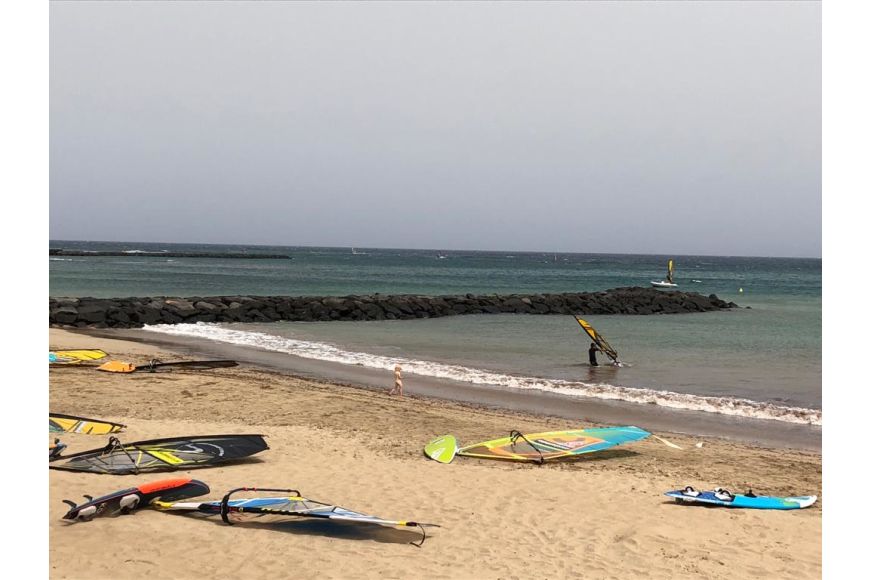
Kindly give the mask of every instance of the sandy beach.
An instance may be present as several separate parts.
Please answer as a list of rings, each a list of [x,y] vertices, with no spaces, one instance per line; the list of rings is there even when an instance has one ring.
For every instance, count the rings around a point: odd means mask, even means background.
[[[537,466],[458,458],[448,466],[425,459],[421,447],[434,437],[451,432],[464,444],[506,435],[512,429],[532,432],[594,425],[563,418],[522,413],[412,395],[401,399],[386,395],[393,376],[385,372],[383,392],[292,375],[244,363],[238,368],[152,374],[115,375],[88,369],[63,368],[50,370],[50,411],[126,423],[122,442],[173,436],[262,432],[271,448],[246,462],[174,473],[112,476],[50,470],[50,565],[52,578],[600,578],[816,578],[821,576],[821,454],[810,450],[767,448],[713,438],[653,431],[685,449],[671,449],[653,438],[572,461]],[[387,518],[438,523],[421,549],[407,543],[420,537],[415,532],[303,522],[277,528],[239,526],[145,509],[131,515],[70,525],[60,519],[68,508],[60,500],[94,496],[181,474],[201,479],[213,489],[207,499],[218,499],[229,489],[242,486],[298,488],[306,497]],[[688,485],[708,489],[719,485],[740,493],[751,487],[759,495],[820,495],[815,507],[793,511],[733,510],[676,505],[662,493]],[[190,358],[190,353],[166,352],[165,347],[50,329],[50,348],[101,347],[115,359],[136,362]],[[107,438],[70,433],[62,438],[72,452],[101,447]]]

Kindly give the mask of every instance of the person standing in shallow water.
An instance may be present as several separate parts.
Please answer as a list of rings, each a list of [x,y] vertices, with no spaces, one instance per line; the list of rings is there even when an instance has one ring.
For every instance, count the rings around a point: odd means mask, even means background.
[[[403,395],[403,383],[401,373],[401,366],[397,364],[394,369],[394,387],[390,390],[389,395],[398,394],[401,398]]]
[[[590,366],[598,366],[596,352],[600,350],[597,345],[593,342],[590,347],[588,352],[589,358],[589,362]]]

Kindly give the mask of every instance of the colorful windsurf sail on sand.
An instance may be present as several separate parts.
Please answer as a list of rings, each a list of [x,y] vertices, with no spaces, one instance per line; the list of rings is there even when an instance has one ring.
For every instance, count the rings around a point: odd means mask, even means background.
[[[419,542],[411,542],[417,545],[422,545],[426,538],[425,527],[441,527],[436,524],[404,520],[389,520],[346,509],[342,507],[305,498],[298,490],[288,489],[246,488],[237,488],[227,493],[220,501],[200,502],[154,502],[155,507],[162,510],[204,514],[208,516],[220,516],[224,522],[230,525],[247,522],[266,523],[274,523],[303,518],[317,518],[354,524],[373,524],[384,526],[402,528],[418,528],[424,536]],[[289,494],[275,497],[258,497],[242,499],[230,499],[235,493],[248,491],[271,492]]]
[[[574,315],[575,319],[599,349],[603,352],[615,363],[619,363],[617,351],[607,342],[608,341],[586,321],[578,316]]]
[[[698,491],[688,485],[685,489],[666,492],[664,495],[674,498],[677,503],[696,504],[734,508],[769,509],[783,510],[800,509],[813,505],[817,501],[817,496],[802,496],[784,497],[760,496],[753,494],[751,490],[746,494],[735,494],[723,488],[716,488],[711,491]]]
[[[56,413],[49,413],[49,433],[63,432],[80,433],[96,435],[104,435],[119,432],[126,427],[126,425],[98,419],[93,419]]]
[[[642,440],[651,434],[633,425],[622,427],[594,428],[525,434],[515,430],[506,437],[474,444],[459,448],[455,436],[447,435],[435,439],[424,447],[424,454],[431,459],[443,463],[450,463],[457,456],[530,462],[541,464],[549,460],[561,459],[604,450],[622,444]]]
[[[63,520],[76,521],[88,521],[96,517],[114,516],[131,513],[139,508],[148,506],[154,500],[169,501],[174,501],[196,497],[207,494],[210,490],[207,484],[201,481],[189,478],[177,478],[161,480],[138,486],[117,491],[95,499],[91,496],[85,495],[86,503],[78,505],[69,500],[63,500],[71,509],[63,516]]]
[[[65,350],[49,351],[49,363],[57,365],[74,364],[81,364],[79,363],[99,360],[108,356],[106,352],[100,349],[77,349],[73,350]]]
[[[153,471],[187,469],[195,467],[202,467],[239,459],[253,455],[269,448],[262,435],[257,434],[223,435],[166,438],[128,443],[123,443],[115,437],[110,437],[109,442],[104,448],[87,451],[61,457],[51,461],[49,467],[55,469],[113,474],[118,475]]]
[[[96,368],[99,370],[109,372],[123,373],[142,372],[161,372],[171,370],[206,370],[220,368],[228,368],[238,366],[237,362],[233,360],[186,361],[181,361],[164,363],[155,359],[146,364],[140,365],[119,361],[109,361]]]

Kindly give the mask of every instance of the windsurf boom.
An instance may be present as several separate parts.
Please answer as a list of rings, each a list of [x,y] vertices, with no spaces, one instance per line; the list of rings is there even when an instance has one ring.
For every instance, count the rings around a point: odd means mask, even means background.
[[[603,450],[625,443],[642,440],[651,434],[633,425],[624,427],[596,428],[535,433],[526,435],[518,431],[511,431],[508,437],[482,442],[459,448],[454,436],[448,435],[437,438],[424,447],[424,454],[431,459],[443,463],[450,463],[456,455],[470,457],[509,460],[542,464],[548,460],[560,459]]]
[[[605,338],[592,327],[588,322],[576,315],[574,315],[575,319],[599,349],[607,355],[614,363],[619,364],[618,355],[617,351],[607,342]]]
[[[269,449],[262,435],[256,434],[230,435],[222,435],[168,438],[134,442],[126,444],[111,436],[106,447],[65,456],[50,461],[50,468],[55,469],[120,475],[152,471],[187,469],[194,467],[202,467],[247,457]],[[63,459],[66,463],[54,463]]]
[[[436,524],[402,520],[388,520],[302,497],[298,490],[290,489],[252,488],[243,487],[229,491],[220,501],[202,502],[153,502],[156,508],[171,511],[194,512],[211,516],[220,516],[223,521],[229,525],[253,521],[264,523],[303,518],[317,518],[359,524],[373,524],[392,527],[411,527],[419,529],[423,535],[420,541],[411,543],[418,546],[422,545],[426,538],[425,527],[441,527]],[[241,499],[230,499],[233,494],[246,491],[275,492],[291,495],[275,497],[261,497]]]

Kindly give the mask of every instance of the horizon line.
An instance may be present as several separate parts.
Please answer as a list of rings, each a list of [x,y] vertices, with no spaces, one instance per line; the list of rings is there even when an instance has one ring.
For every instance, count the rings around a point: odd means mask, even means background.
[[[115,240],[65,240],[49,238],[49,243],[54,242],[135,244],[181,244],[211,246],[239,246],[269,248],[310,248],[343,249],[396,250],[404,250],[442,252],[481,252],[504,253],[539,254],[619,255],[626,256],[666,256],[699,257],[743,258],[790,259],[801,259],[822,260],[822,256],[778,256],[703,254],[664,253],[590,252],[551,250],[503,250],[481,249],[414,248],[363,246],[326,246],[304,245],[268,244],[236,243],[143,241]]]

